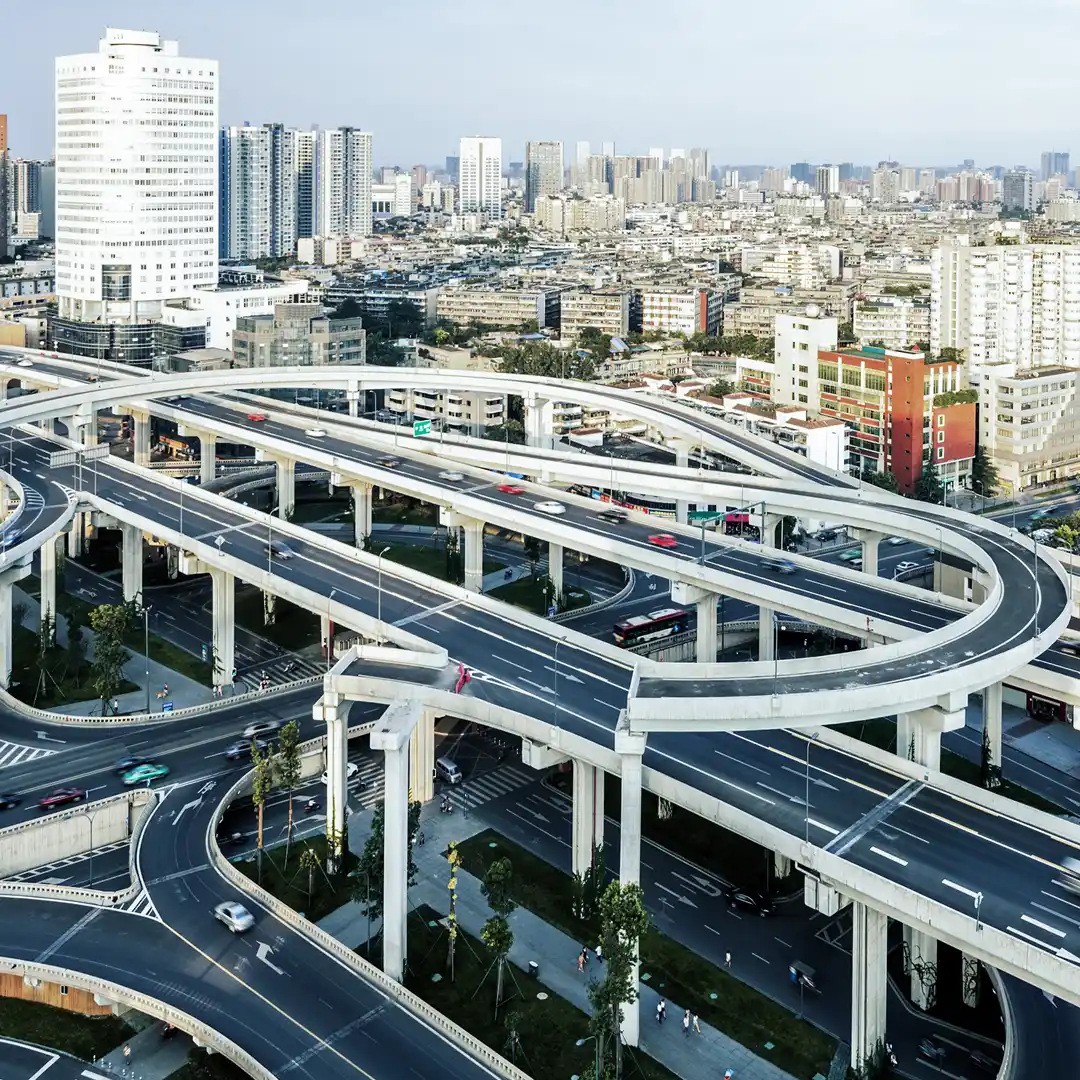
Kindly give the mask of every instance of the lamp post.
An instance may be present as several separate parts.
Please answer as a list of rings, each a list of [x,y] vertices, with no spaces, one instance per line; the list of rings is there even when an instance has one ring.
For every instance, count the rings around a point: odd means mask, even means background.
[[[595,1071],[594,1076],[594,1080],[599,1080],[600,1073],[599,1070],[599,1045],[597,1035],[594,1035],[576,1040],[576,1046],[582,1047],[590,1041],[594,1042],[595,1051],[594,1058],[594,1065]]]
[[[330,593],[327,600],[327,626],[326,649],[326,670],[329,674],[331,667],[332,646],[333,638],[333,622],[331,614],[331,606],[333,598],[337,590],[337,587],[331,589]]]
[[[556,639],[554,650],[554,722],[557,726],[558,720],[558,676],[559,672],[558,661],[558,653],[560,645],[562,644],[561,639]]]
[[[1038,541],[1033,537],[1033,612],[1035,632],[1035,637],[1038,638],[1039,634],[1039,598],[1038,575]]]
[[[143,603],[142,607],[144,618],[144,647],[145,669],[146,695],[146,713],[148,717],[151,711],[150,696],[149,663],[149,614],[152,608]]]
[[[809,839],[809,812],[810,808],[809,799],[809,789],[810,785],[809,770],[809,766],[810,750],[812,743],[818,739],[818,734],[814,733],[807,739],[805,761],[805,808],[804,821],[805,825],[804,840],[808,845]]]
[[[272,529],[272,524],[274,516],[280,504],[275,504],[269,512],[268,517],[267,565],[267,572],[272,574],[272,556],[273,552]]]
[[[984,897],[983,893],[980,891],[975,894],[974,900],[976,915],[976,931],[981,930],[981,907]]]
[[[87,819],[89,826],[89,886],[93,887],[93,857],[94,853],[93,832],[93,828],[94,816],[97,811],[93,813],[84,810],[81,815]]]
[[[382,640],[382,632],[381,628],[382,624],[381,609],[381,585],[382,559],[386,552],[390,550],[390,546],[388,545],[377,553],[378,563],[377,592],[377,620],[379,624],[378,635],[379,633],[379,644]]]

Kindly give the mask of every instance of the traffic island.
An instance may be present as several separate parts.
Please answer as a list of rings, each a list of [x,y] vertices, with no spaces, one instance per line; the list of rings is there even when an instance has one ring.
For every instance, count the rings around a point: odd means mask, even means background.
[[[0,1036],[19,1040],[66,1053],[85,1062],[94,1062],[133,1036],[136,1031],[126,1021],[113,1015],[91,1016],[37,1002],[5,997],[0,997]]]
[[[641,982],[670,1001],[673,1015],[676,1006],[693,1008],[703,1021],[766,1062],[802,1080],[810,1080],[818,1073],[827,1076],[838,1042],[805,1021],[797,1019],[791,1012],[655,929],[650,929],[641,942]],[[572,877],[493,830],[488,829],[458,844],[462,869],[482,880],[491,862],[507,856],[513,865],[513,897],[520,905],[577,941],[596,942],[599,932],[598,918],[578,919],[572,913],[577,905]],[[725,1066],[717,1061],[721,1073]]]
[[[320,646],[320,616],[279,597],[274,602],[274,623],[266,624],[264,593],[254,586],[241,585],[237,588],[235,598],[235,613],[236,625],[281,647],[296,652],[308,646]]]
[[[548,590],[548,580],[545,576],[531,577],[521,578],[491,590],[488,594],[491,598],[505,602],[539,615],[547,615],[550,605]],[[593,602],[588,590],[575,586],[570,586],[565,589],[560,607],[560,611],[570,611],[589,606]],[[490,572],[485,559],[485,573]]]

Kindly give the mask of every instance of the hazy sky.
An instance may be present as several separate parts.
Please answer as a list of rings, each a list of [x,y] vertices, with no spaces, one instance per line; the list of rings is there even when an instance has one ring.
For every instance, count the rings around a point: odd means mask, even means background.
[[[617,152],[645,153],[650,146],[709,146],[715,163],[873,162],[889,158],[912,164],[948,164],[971,156],[980,164],[1036,163],[1042,149],[1074,150],[1080,165],[1080,142],[1072,146],[1080,73],[1073,50],[1080,35],[1078,0],[898,0],[883,7],[860,0],[556,0],[524,4],[503,0],[297,3],[293,0],[52,0],[42,8],[0,0],[4,12],[0,42],[0,111],[9,113],[9,141],[16,156],[49,156],[53,142],[53,60],[56,55],[95,51],[105,25],[156,30],[180,41],[182,53],[221,61],[221,122],[363,127],[374,132],[377,164],[434,163],[455,152],[460,134],[496,134],[504,139],[504,160],[521,160],[525,139],[615,141]]]

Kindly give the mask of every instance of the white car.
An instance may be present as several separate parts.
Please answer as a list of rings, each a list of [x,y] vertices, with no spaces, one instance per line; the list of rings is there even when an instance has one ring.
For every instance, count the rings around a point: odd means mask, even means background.
[[[234,933],[242,933],[254,927],[254,918],[241,904],[234,902],[224,902],[214,907],[214,917],[223,923]]]
[[[565,513],[566,509],[564,505],[555,501],[542,501],[534,504],[534,509],[540,512],[553,515],[561,515]]]
[[[906,537],[892,536],[886,541],[889,545],[896,546],[902,545],[908,542]]]
[[[439,473],[439,478],[451,482],[459,482],[465,479],[464,474],[458,471],[448,470],[444,470]]]
[[[914,561],[903,561],[896,566],[894,573],[894,577],[914,570],[918,568],[919,564]]]
[[[28,358],[23,359],[18,361],[17,366],[25,368],[29,368],[33,366],[33,362]]]
[[[268,720],[266,721],[254,722],[248,725],[243,731],[243,737],[249,739],[270,733],[278,729],[281,722],[274,720]]]
[[[353,779],[359,771],[359,766],[354,761],[350,761],[347,763],[346,776],[347,781]],[[321,780],[324,785],[328,783],[328,775],[325,770],[322,775]]]
[[[325,429],[316,427],[314,428],[305,430],[305,436],[312,438],[323,438],[327,435]]]

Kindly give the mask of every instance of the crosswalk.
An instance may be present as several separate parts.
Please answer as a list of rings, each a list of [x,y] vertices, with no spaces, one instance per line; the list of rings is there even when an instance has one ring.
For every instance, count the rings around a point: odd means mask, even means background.
[[[286,654],[270,660],[255,661],[244,657],[238,658],[237,684],[243,684],[245,690],[257,690],[264,676],[269,687],[278,686],[312,677],[319,677],[325,674],[325,663]],[[244,664],[246,658],[250,667]]]
[[[24,745],[0,740],[0,769],[8,768],[53,755],[56,751],[40,747]]]
[[[156,920],[159,918],[153,903],[150,898],[145,885],[132,900],[122,906],[121,910],[131,914]]]
[[[52,876],[63,870],[86,861],[91,857],[90,853],[81,853],[36,867],[12,876],[6,880],[19,882],[23,881],[38,880]],[[128,841],[124,840],[96,848],[93,853],[95,857],[107,854],[128,847]]]

